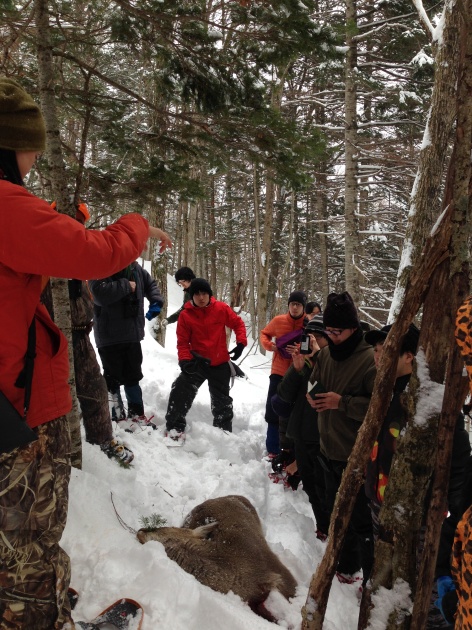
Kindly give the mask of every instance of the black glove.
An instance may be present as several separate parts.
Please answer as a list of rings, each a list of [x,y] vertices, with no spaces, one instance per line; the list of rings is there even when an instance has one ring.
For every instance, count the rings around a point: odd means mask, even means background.
[[[184,372],[190,375],[191,374],[195,374],[197,370],[197,363],[194,359],[192,360],[183,360],[179,361],[179,366],[182,372]]]
[[[230,356],[233,361],[235,361],[240,358],[244,348],[245,347],[243,343],[239,342],[229,353]]]

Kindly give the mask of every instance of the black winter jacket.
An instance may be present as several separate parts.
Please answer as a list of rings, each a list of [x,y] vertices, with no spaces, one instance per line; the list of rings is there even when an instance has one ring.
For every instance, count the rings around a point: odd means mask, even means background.
[[[144,317],[144,296],[148,299],[150,303],[157,303],[162,307],[163,299],[155,280],[135,261],[131,266],[129,275],[127,269],[111,277],[99,280],[91,280],[88,284],[94,300],[94,320],[93,327],[97,348],[121,343],[140,342],[144,337],[145,326]],[[130,280],[136,282],[136,292],[131,291]]]
[[[320,439],[318,427],[318,415],[315,409],[311,407],[306,399],[307,387],[312,369],[305,363],[303,370],[299,372],[292,366],[290,366],[279,385],[277,391],[278,395],[283,401],[294,404],[288,423],[286,436],[293,440],[319,444]]]

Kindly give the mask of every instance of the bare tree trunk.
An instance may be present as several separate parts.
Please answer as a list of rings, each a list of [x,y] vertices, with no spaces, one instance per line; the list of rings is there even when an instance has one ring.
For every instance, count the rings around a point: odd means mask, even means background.
[[[433,479],[432,493],[428,511],[424,549],[417,582],[418,586],[412,614],[411,630],[420,630],[428,610],[441,529],[444,514],[450,470],[454,429],[464,398],[463,360],[453,339],[453,334],[457,309],[469,293],[468,242],[471,230],[469,218],[471,209],[472,173],[470,158],[472,147],[472,35],[471,28],[472,0],[465,0],[461,35],[460,78],[458,85],[456,140],[446,191],[447,195],[444,205],[451,203],[454,209],[450,259],[442,263],[442,294],[446,308],[443,318],[448,323],[447,340],[449,352],[447,364],[444,401],[437,439],[442,448],[438,450]],[[437,314],[436,301],[429,309]]]
[[[269,266],[270,262],[272,229],[274,210],[274,204],[275,184],[273,180],[273,173],[271,169],[267,169],[266,176],[266,205],[263,230],[262,241],[260,264],[260,274],[258,278],[257,305],[257,314],[258,326],[257,335],[259,339],[261,329],[266,325],[268,296]]]
[[[352,296],[354,301],[360,305],[361,299],[356,257],[359,251],[359,239],[357,222],[358,204],[357,165],[357,89],[356,82],[357,46],[353,38],[353,28],[357,21],[357,11],[356,0],[346,0],[346,23],[347,27],[346,38],[347,53],[346,58],[345,85],[345,216],[345,283],[346,289]]]
[[[56,201],[58,211],[75,216],[75,208],[69,197],[66,173],[62,154],[59,128],[54,91],[54,70],[52,60],[52,46],[50,40],[49,17],[49,6],[47,0],[34,0],[34,7],[37,30],[38,79],[42,110],[45,119],[47,142],[46,154],[51,172],[51,183],[53,195]],[[70,372],[69,383],[71,387],[73,406],[68,415],[68,419],[72,445],[71,461],[73,466],[81,469],[82,457],[80,426],[80,411],[75,389],[75,379],[71,329],[71,321],[70,306],[67,280],[61,279],[51,279],[55,322],[66,336],[68,344]]]
[[[426,237],[441,207],[439,193],[444,170],[443,166],[455,117],[456,89],[458,74],[459,36],[461,19],[460,8],[455,0],[446,0],[444,11],[444,24],[441,43],[437,49],[435,60],[436,73],[433,90],[431,104],[419,158],[419,165],[410,200],[410,212],[395,289],[388,320],[392,322],[401,305],[401,297],[406,287],[409,275],[419,260]]]

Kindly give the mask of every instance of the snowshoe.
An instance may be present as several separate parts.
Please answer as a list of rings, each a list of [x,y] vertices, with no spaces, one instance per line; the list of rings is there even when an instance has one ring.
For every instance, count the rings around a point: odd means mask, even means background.
[[[291,463],[295,460],[295,458],[292,452],[285,450],[281,450],[279,454],[274,457],[271,461],[272,468],[275,473],[280,473]]]
[[[114,458],[121,464],[125,465],[129,465],[133,461],[134,457],[134,453],[122,443],[116,439],[113,439],[109,442],[105,443],[101,445],[101,449],[110,459]]]
[[[278,484],[280,483],[284,485],[287,474],[285,471],[283,471],[279,473],[275,472],[268,473],[268,475],[272,482]]]
[[[116,602],[103,611],[103,612],[90,622],[82,622],[84,621],[75,622],[76,627],[85,630],[103,630],[104,627],[112,627],[121,630],[141,630],[144,612],[140,604],[133,600],[124,598]]]
[[[283,480],[284,486],[286,488],[290,488],[294,491],[296,491],[301,481],[301,479],[300,475],[297,470],[297,472],[291,475],[287,473]]]
[[[128,426],[124,430],[131,433],[138,433],[146,429],[157,430],[157,425],[151,420],[155,417],[152,414],[149,418],[144,414],[140,416],[134,416],[128,419]]]
[[[358,575],[354,575],[340,572],[336,570],[336,576],[339,582],[343,584],[355,584],[356,582],[360,582],[362,581],[362,577]]]
[[[185,442],[186,436],[185,432],[176,430],[175,428],[170,430],[166,430],[164,434],[164,442],[166,446],[171,447],[179,447],[183,446],[184,442]]]

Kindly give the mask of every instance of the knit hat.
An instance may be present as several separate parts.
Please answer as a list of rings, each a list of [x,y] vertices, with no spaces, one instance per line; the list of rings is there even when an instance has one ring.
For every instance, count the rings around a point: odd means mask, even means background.
[[[174,276],[177,283],[182,280],[185,280],[190,281],[194,279],[195,279],[195,275],[191,268],[187,267],[181,267],[176,271],[175,276]]]
[[[334,293],[328,294],[327,303],[323,315],[323,322],[326,327],[338,328],[342,329],[357,328],[361,327],[356,307],[349,293],[345,291],[339,294]]]
[[[293,291],[290,295],[288,299],[288,305],[292,302],[297,302],[301,304],[305,307],[307,303],[307,298],[306,294],[302,291]]]
[[[306,334],[312,333],[313,334],[323,334],[325,337],[325,328],[323,322],[323,317],[321,314],[317,314],[305,325],[304,329]]]
[[[38,106],[29,94],[15,81],[6,77],[0,77],[0,148],[16,151],[44,151],[46,143],[46,133],[44,119]]]
[[[191,298],[193,298],[194,294],[200,292],[208,293],[211,298],[213,294],[210,285],[206,279],[200,278],[196,278],[192,280],[190,285],[188,289],[188,292]]]
[[[406,352],[410,352],[416,356],[420,332],[420,330],[413,324],[410,325],[403,339],[400,351],[400,355]],[[383,327],[379,330],[373,330],[366,333],[364,337],[366,342],[373,346],[380,342],[385,340],[392,326],[392,324]]]

